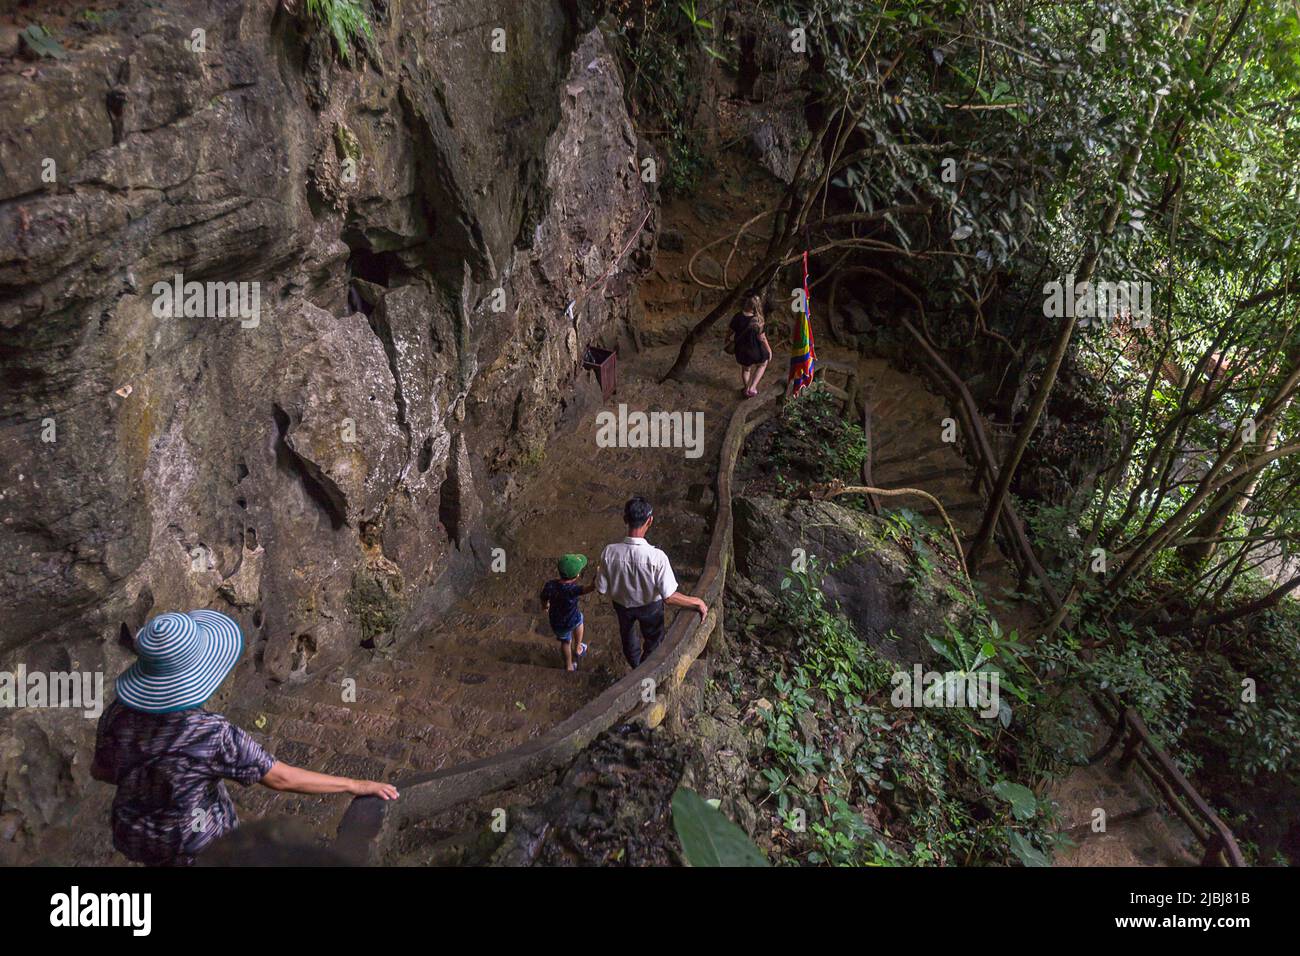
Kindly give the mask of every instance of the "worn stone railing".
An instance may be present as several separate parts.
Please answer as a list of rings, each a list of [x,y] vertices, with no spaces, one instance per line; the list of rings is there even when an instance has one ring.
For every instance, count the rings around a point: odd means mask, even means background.
[[[746,436],[763,416],[754,415],[782,394],[774,390],[764,397],[741,402],[730,419],[719,454],[715,485],[715,513],[708,553],[694,592],[710,606],[704,620],[694,611],[678,611],[662,643],[641,666],[627,674],[570,717],[539,736],[503,753],[438,771],[412,775],[395,781],[402,795],[395,801],[384,801],[376,797],[355,797],[340,824],[334,848],[354,864],[377,864],[385,862],[402,827],[495,791],[523,784],[567,764],[597,736],[631,714],[652,725],[662,719],[666,703],[721,621],[726,575],[731,563],[733,470]]]

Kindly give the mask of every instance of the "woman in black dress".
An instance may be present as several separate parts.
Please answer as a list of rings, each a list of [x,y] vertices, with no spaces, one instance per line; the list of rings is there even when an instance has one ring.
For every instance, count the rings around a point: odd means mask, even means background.
[[[750,397],[756,395],[759,383],[772,356],[771,348],[764,331],[761,297],[756,294],[749,294],[742,312],[736,314],[731,320],[727,335],[728,345],[734,340],[734,352],[737,363],[741,366],[742,383],[745,396]]]

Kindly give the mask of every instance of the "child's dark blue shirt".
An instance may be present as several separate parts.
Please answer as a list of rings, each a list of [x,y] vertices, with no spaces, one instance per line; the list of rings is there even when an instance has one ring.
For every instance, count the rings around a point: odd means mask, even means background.
[[[583,586],[576,582],[566,583],[554,578],[546,583],[541,592],[541,599],[549,603],[549,621],[552,629],[558,633],[563,633],[573,629],[577,625],[580,615],[578,600],[583,591]]]

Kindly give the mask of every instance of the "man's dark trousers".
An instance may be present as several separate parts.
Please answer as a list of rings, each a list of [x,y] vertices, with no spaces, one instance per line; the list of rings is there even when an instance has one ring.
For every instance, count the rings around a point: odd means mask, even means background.
[[[636,607],[624,607],[616,602],[612,602],[618,619],[622,648],[625,658],[631,667],[635,668],[652,653],[662,640],[664,631],[664,600],[658,600],[650,604]],[[634,624],[640,624],[640,640],[634,634]]]

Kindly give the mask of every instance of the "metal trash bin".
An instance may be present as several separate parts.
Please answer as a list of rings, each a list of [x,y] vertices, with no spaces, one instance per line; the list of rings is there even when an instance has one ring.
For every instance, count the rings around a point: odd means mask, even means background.
[[[616,351],[592,346],[588,346],[585,352],[582,363],[584,369],[595,371],[597,378],[602,390],[603,400],[607,402],[616,391],[617,383]]]

